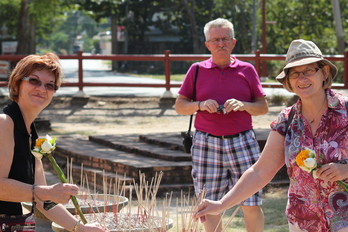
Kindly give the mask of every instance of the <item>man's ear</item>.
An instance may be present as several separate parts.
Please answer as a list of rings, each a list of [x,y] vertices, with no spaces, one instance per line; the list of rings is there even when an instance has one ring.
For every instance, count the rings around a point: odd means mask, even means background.
[[[205,45],[208,50],[210,51],[210,49],[209,44],[210,46],[209,42],[205,41]]]
[[[235,46],[237,41],[236,39],[233,39],[232,42],[233,43],[232,48],[234,49]]]

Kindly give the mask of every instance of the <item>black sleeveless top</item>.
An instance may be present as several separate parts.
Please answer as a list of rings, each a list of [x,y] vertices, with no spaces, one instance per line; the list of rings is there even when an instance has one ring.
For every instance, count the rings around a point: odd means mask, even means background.
[[[11,117],[14,123],[14,154],[12,164],[9,175],[8,179],[13,179],[29,184],[34,184],[35,164],[35,158],[32,154],[30,150],[30,136],[27,131],[21,111],[17,103],[16,102],[12,102],[4,108],[3,112]],[[0,214],[13,215],[19,215],[23,214],[22,209],[21,203],[0,201]],[[34,123],[31,125],[32,143],[32,150],[38,137]]]

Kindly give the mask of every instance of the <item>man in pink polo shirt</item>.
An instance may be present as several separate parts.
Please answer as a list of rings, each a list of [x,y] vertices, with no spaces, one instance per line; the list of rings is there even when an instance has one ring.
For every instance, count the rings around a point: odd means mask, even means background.
[[[212,200],[219,200],[228,190],[232,188],[240,177],[259,157],[260,150],[252,128],[252,116],[262,115],[268,113],[268,105],[257,72],[250,63],[243,62],[230,55],[236,44],[234,33],[233,24],[227,20],[219,18],[207,23],[204,28],[205,40],[205,45],[211,53],[211,58],[198,64],[193,64],[189,69],[180,90],[175,106],[177,113],[187,115],[196,114],[194,125],[196,129],[193,139],[193,145],[191,149],[192,159],[192,175],[197,196],[204,188],[206,192],[206,198]],[[261,196],[262,190],[240,204],[244,213],[245,227],[248,232],[254,232],[263,231],[264,225],[264,217],[261,207],[262,201]],[[209,215],[204,225],[206,232],[221,231],[220,215]],[[195,86],[196,67],[198,72]]]

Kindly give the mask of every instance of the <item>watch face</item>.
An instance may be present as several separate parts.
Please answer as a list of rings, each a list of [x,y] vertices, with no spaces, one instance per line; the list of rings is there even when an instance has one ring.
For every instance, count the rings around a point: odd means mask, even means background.
[[[44,201],[44,208],[46,211],[51,209],[57,205],[57,203],[50,201]]]

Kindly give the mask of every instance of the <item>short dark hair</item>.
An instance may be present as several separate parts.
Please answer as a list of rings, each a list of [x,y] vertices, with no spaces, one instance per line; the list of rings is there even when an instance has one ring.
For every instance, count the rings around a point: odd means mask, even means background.
[[[35,71],[47,70],[53,74],[55,79],[55,84],[60,87],[63,75],[61,66],[59,60],[58,56],[52,53],[46,53],[42,55],[29,55],[20,60],[15,67],[12,72],[10,76],[8,85],[9,93],[9,98],[14,101],[18,99],[19,91],[19,86],[21,82],[22,78],[31,75]]]

